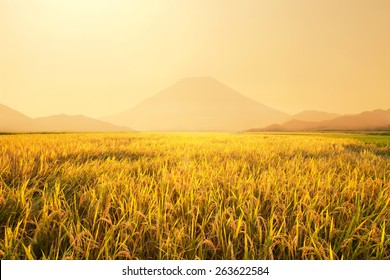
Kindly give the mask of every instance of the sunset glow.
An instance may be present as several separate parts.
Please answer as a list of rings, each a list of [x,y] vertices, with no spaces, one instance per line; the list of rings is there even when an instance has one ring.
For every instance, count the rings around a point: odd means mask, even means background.
[[[390,32],[390,2],[354,0],[334,1],[283,0],[271,1],[152,1],[102,1],[83,0],[51,1],[47,0],[27,1],[0,0],[0,103],[19,110],[32,117],[44,116],[57,113],[82,114],[97,117],[123,112],[185,77],[212,76],[252,99],[287,113],[295,113],[308,109],[324,110],[333,113],[353,113],[381,108],[387,110],[390,106]]]

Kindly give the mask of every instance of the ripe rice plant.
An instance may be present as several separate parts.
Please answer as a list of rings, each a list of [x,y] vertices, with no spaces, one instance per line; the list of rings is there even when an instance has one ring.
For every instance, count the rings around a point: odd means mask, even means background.
[[[86,134],[46,134],[0,135],[0,258],[7,259],[390,259],[390,145],[384,140],[381,145],[367,139],[384,139],[389,136],[373,135],[363,141],[347,134],[260,134],[164,133]]]

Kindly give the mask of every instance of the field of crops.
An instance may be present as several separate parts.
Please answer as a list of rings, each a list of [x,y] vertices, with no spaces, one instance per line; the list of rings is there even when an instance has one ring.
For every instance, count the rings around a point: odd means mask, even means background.
[[[372,135],[368,136],[319,134],[256,134],[158,133],[131,133],[127,134],[48,134],[0,135],[0,259],[390,259],[390,136]]]

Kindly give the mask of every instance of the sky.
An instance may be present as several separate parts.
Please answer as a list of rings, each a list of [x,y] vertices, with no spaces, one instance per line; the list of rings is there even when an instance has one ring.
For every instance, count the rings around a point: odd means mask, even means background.
[[[167,0],[163,1],[99,0],[0,0],[0,103],[33,117],[64,113],[98,117],[124,112],[183,78],[192,77],[211,76],[251,98],[273,108],[289,113],[296,113],[308,109],[322,110],[334,113],[356,113],[367,110],[390,108],[390,0],[248,0],[244,1],[228,0]]]

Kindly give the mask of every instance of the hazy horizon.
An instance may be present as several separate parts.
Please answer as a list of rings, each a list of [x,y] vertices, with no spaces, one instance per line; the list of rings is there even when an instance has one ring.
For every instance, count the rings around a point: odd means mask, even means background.
[[[211,76],[248,97],[265,105],[287,113],[293,114],[310,109],[342,114],[390,108],[390,32],[390,2],[382,0],[371,2],[360,0],[328,1],[290,0],[262,1],[181,1],[99,1],[85,0],[51,1],[47,0],[27,1],[0,0],[0,102],[33,118],[57,114],[82,115],[94,117],[102,117],[127,111],[146,99],[164,90],[182,78]]]

